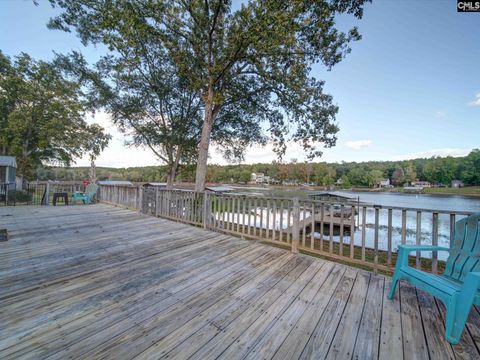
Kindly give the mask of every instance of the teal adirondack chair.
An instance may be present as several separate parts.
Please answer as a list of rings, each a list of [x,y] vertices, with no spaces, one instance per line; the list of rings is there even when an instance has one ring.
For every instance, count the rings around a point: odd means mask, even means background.
[[[98,185],[94,184],[95,183],[90,183],[86,188],[84,193],[80,192],[74,192],[73,196],[72,197],[74,205],[76,202],[81,200],[85,204],[89,204],[92,202],[93,198],[96,193],[98,189]]]
[[[475,214],[456,222],[453,242],[450,248],[431,246],[399,245],[399,251],[392,283],[388,297],[392,300],[398,280],[406,280],[412,284],[438,298],[445,304],[447,312],[446,319],[446,340],[453,344],[458,344],[471,308],[473,304],[480,306],[480,214]],[[448,251],[449,255],[443,275],[436,275],[420,271],[408,266],[408,255],[414,251]]]

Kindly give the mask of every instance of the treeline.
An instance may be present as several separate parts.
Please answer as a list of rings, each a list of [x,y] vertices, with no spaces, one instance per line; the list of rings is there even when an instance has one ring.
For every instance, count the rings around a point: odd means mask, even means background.
[[[417,180],[428,181],[434,184],[443,184],[449,186],[452,180],[462,180],[466,186],[480,185],[480,149],[475,149],[466,157],[452,157],[408,160],[404,161],[392,161],[326,163],[306,163],[294,161],[287,163],[256,164],[246,165],[208,165],[207,182],[214,183],[246,183],[250,181],[252,173],[262,173],[280,182],[285,181],[300,183],[312,183],[325,186],[335,184],[340,178],[344,188],[348,188],[352,186],[361,187],[372,187],[383,179],[389,179],[394,186],[400,186],[406,183]],[[167,168],[163,166],[148,166],[150,167],[108,168],[97,167],[97,179],[102,180],[127,180],[135,182],[152,181],[164,181],[167,176]],[[88,178],[89,168],[85,167],[61,168],[43,168],[37,169],[37,179],[42,180],[82,180]],[[195,178],[195,166],[181,167],[176,178],[176,182],[193,182]]]

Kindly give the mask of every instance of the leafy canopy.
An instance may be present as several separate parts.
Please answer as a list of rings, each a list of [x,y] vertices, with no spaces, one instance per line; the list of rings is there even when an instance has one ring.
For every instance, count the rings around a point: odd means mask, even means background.
[[[96,124],[88,125],[84,119],[86,109],[79,84],[65,78],[55,64],[42,61],[36,61],[27,54],[23,53],[16,57],[14,61],[0,52],[0,154],[16,156],[18,165],[18,173],[26,177],[31,177],[36,166],[42,163],[56,163],[68,166],[76,158],[88,153],[94,159],[106,146],[110,137],[104,133],[102,128]]]
[[[311,65],[320,61],[329,70],[350,51],[349,42],[361,39],[356,27],[344,33],[336,28],[335,17],[342,12],[361,18],[363,14],[363,4],[369,0],[297,0],[285,1],[271,0],[242,2],[239,9],[233,10],[231,1],[219,0],[147,0],[139,1],[117,0],[51,0],[52,4],[63,9],[62,13],[50,21],[49,27],[70,31],[74,29],[84,43],[103,43],[114,53],[133,52],[132,57],[147,58],[138,43],[142,39],[151,38],[173,63],[180,78],[185,79],[188,89],[199,94],[203,103],[204,119],[203,138],[208,141],[216,123],[224,123],[219,131],[234,137],[229,142],[225,135],[219,143],[235,143],[234,155],[241,155],[242,148],[252,141],[272,141],[279,155],[285,154],[288,140],[300,142],[311,157],[319,156],[318,143],[328,147],[335,145],[338,128],[334,120],[338,109],[331,96],[323,92],[324,82],[310,76]]]

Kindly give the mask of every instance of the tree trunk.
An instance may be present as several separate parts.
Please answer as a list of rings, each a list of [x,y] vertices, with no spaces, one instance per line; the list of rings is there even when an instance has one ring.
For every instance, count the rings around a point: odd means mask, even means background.
[[[169,190],[173,190],[173,186],[176,175],[176,166],[172,164],[170,167],[170,169],[167,175],[167,185],[166,189]]]
[[[90,183],[96,183],[96,167],[94,159],[92,157],[91,161],[90,170],[89,178],[90,176]]]
[[[201,192],[205,189],[206,176],[209,145],[212,128],[214,119],[213,108],[213,87],[209,86],[207,97],[205,104],[205,110],[204,123],[202,129],[201,139],[198,148],[198,155],[196,172],[195,191]]]

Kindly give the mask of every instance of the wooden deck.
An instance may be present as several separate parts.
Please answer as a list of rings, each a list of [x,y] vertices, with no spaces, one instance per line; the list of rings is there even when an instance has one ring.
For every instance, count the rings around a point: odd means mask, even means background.
[[[123,359],[137,358],[202,359],[271,359],[406,359],[479,358],[480,334],[480,316],[477,308],[473,310],[461,344],[453,347],[444,340],[444,307],[428,295],[402,283],[395,302],[385,299],[390,283],[388,278],[361,270],[245,240],[105,205],[0,208],[0,227],[9,229],[10,241],[0,243],[0,359],[61,359],[100,358]]]

